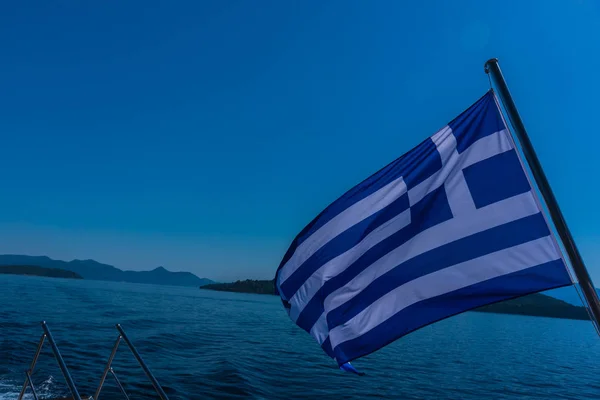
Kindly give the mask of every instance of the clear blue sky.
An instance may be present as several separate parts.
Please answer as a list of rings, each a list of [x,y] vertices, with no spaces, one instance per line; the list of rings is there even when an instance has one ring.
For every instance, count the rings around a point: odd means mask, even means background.
[[[600,106],[600,45],[597,29],[600,24],[600,3],[593,1],[295,1],[247,1],[5,2],[0,13],[0,178],[0,253],[38,254],[60,259],[91,258],[125,269],[149,269],[162,265],[173,270],[186,270],[214,279],[271,278],[290,241],[319,211],[346,190],[439,129],[489,89],[482,65],[489,57],[498,57],[532,140],[594,279],[600,285],[600,174],[597,114]]]

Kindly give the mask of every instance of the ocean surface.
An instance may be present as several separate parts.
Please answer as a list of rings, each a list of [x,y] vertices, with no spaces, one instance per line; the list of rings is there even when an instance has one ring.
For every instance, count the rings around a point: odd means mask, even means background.
[[[46,320],[82,395],[93,395],[117,335],[114,325],[119,322],[171,399],[356,399],[360,398],[423,399],[600,399],[600,340],[589,322],[469,312],[440,322],[408,335],[376,353],[356,361],[353,365],[367,374],[362,377],[341,372],[322,352],[311,337],[291,323],[276,296],[223,293],[190,288],[0,275],[0,400],[15,399],[24,382],[24,372],[31,360],[42,332],[40,321]],[[156,399],[149,382],[123,342],[112,366],[132,399]],[[47,343],[33,375],[41,398],[68,394],[68,390]],[[110,375],[99,399],[122,399]]]

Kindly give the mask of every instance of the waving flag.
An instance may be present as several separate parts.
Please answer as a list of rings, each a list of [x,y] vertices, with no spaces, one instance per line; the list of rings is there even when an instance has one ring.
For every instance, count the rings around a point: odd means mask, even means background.
[[[275,279],[277,291],[291,319],[314,338],[322,348],[343,370],[354,370],[348,362],[377,350],[406,334],[437,321],[481,306],[572,283],[559,249],[538,202],[513,141],[502,119],[493,92],[489,92],[438,132],[349,191],[330,205],[297,235],[278,268]]]

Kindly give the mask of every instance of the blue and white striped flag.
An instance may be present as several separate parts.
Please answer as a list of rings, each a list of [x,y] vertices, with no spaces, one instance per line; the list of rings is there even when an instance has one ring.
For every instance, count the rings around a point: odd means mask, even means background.
[[[349,191],[330,205],[297,235],[276,272],[276,288],[291,319],[314,337],[324,350],[343,369],[351,369],[349,362],[374,351],[411,332],[434,322],[481,306],[572,283],[557,243],[542,212],[538,197],[533,190],[512,138],[503,121],[493,91],[489,92],[438,132]]]

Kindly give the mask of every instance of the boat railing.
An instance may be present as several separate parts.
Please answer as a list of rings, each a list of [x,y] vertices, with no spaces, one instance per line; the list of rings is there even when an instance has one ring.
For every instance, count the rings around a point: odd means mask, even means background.
[[[130,399],[129,398],[112,367],[112,364],[120,343],[122,339],[129,348],[153,386],[156,392],[162,400],[168,400],[168,397],[160,385],[143,360],[135,347],[131,342],[120,324],[117,324],[116,327],[119,333],[119,335],[116,340],[104,370],[97,390],[93,398],[94,400],[98,400],[107,375],[110,373],[113,377],[119,389],[126,399]]]
[[[42,321],[42,327],[44,332],[41,337],[35,354],[29,368],[26,372],[26,377],[25,382],[18,398],[18,400],[22,400],[24,396],[28,386],[31,388],[32,395],[35,400],[39,399],[33,383],[32,376],[36,365],[44,344],[47,339],[51,346],[52,351],[58,363],[62,373],[66,381],[72,396],[74,400],[83,400],[79,394],[72,378],[49,329],[45,321]]]
[[[42,322],[43,333],[41,337],[34,356],[29,368],[25,373],[25,382],[17,400],[22,400],[29,386],[34,400],[39,400],[32,378],[33,373],[45,342],[49,342],[53,353],[68,386],[73,400],[98,400],[108,374],[111,374],[118,388],[126,400],[130,400],[128,395],[112,367],[112,364],[120,343],[124,341],[143,370],[161,400],[169,400],[163,389],[149,369],[121,326],[117,323],[116,327],[119,333],[105,367],[98,387],[93,397],[88,397],[82,398],[78,391],[55,341],[45,321]]]

